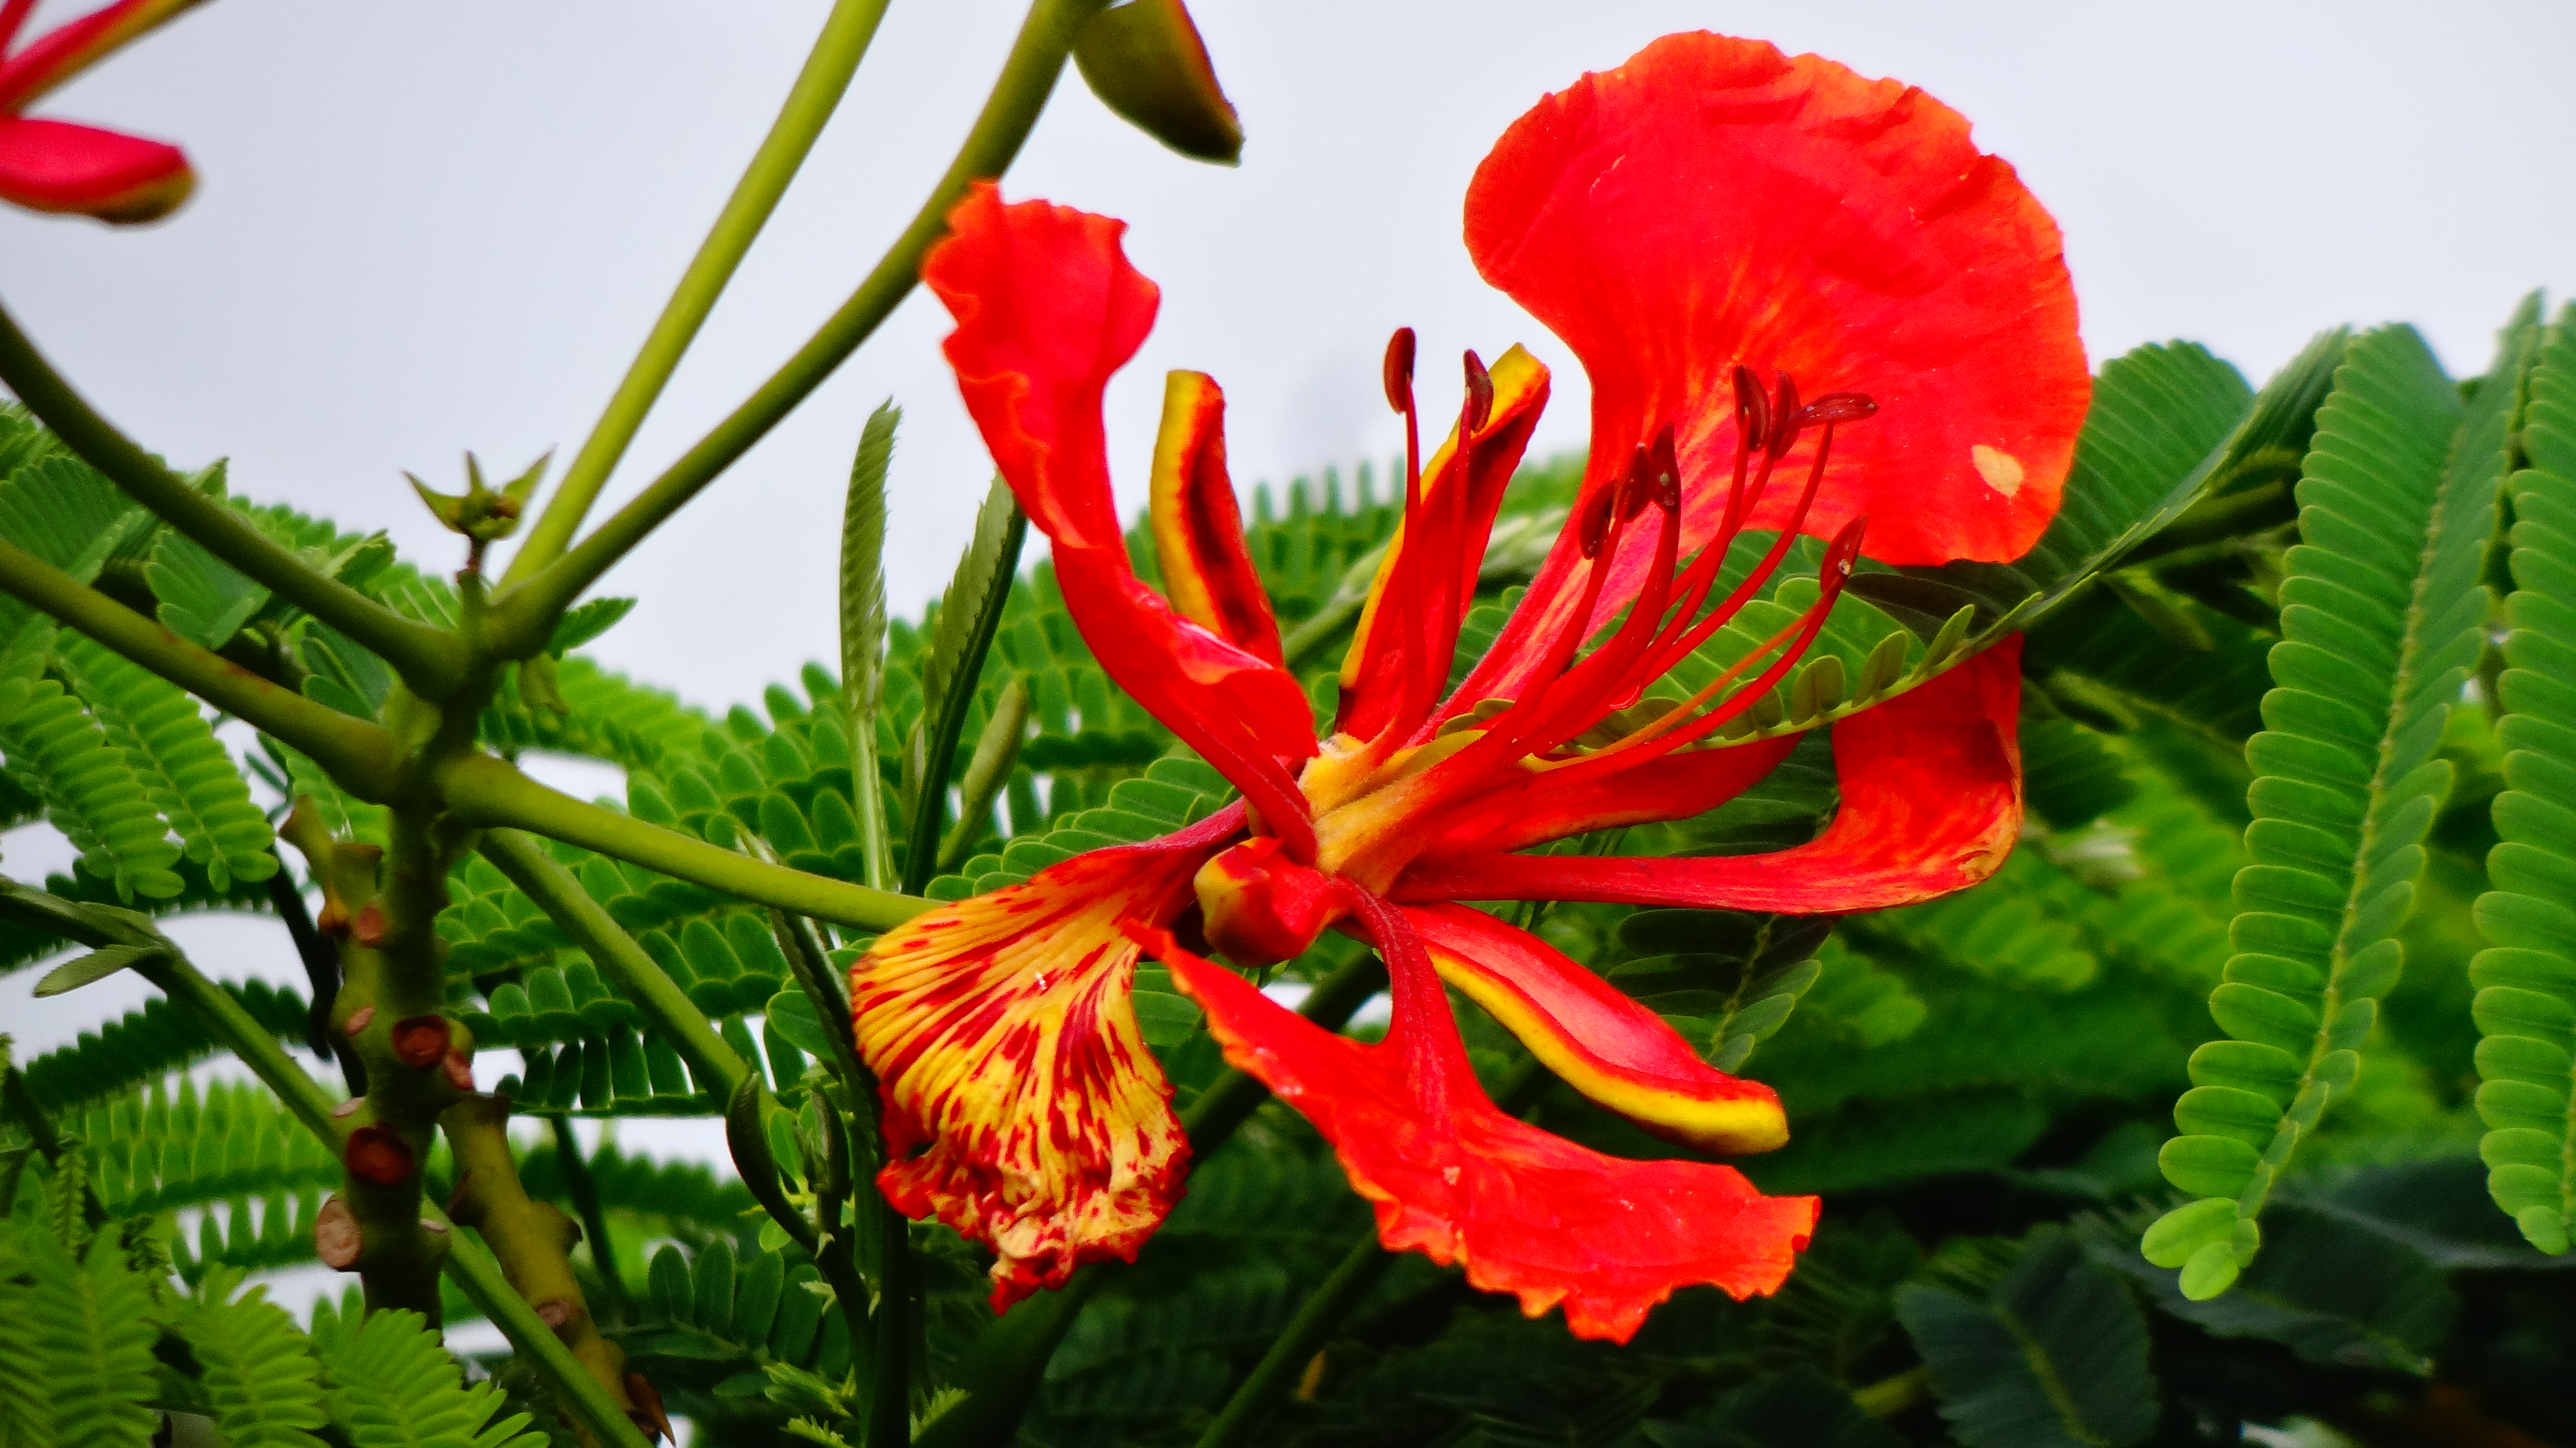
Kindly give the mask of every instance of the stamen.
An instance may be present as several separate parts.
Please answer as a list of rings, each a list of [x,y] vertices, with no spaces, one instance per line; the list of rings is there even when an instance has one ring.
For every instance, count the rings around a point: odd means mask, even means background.
[[[1383,380],[1386,395],[1392,409],[1399,414],[1409,415],[1413,412],[1412,385],[1416,347],[1416,335],[1411,327],[1401,327],[1394,332],[1386,349],[1383,364]]]
[[[1600,553],[1608,532],[1620,488],[1616,482],[1607,482],[1584,502],[1578,530],[1578,542],[1581,554],[1585,559],[1596,559]]]
[[[1465,399],[1462,410],[1461,445],[1462,452],[1467,440],[1483,430],[1490,418],[1495,394],[1490,375],[1475,352],[1470,348],[1464,353]]]
[[[1768,429],[1766,456],[1774,464],[1784,458],[1794,445],[1799,431],[1799,399],[1794,382],[1787,372],[1777,373],[1778,394],[1773,413],[1775,425]]]
[[[1769,400],[1757,376],[1750,367],[1738,363],[1734,370],[1734,383],[1739,440],[1739,459],[1746,452],[1763,447],[1769,428]],[[1739,461],[1739,479],[1742,465]]]
[[[1773,545],[1746,578],[1709,615],[1679,634],[1674,641],[1657,650],[1655,676],[1660,676],[1726,624],[1775,573],[1798,536],[1819,489],[1832,444],[1833,424],[1826,424],[1797,506],[1780,530]]]
[[[1634,449],[1629,467],[1619,486],[1619,515],[1622,522],[1632,521],[1644,508],[1652,495],[1651,458],[1645,446],[1641,445]]]
[[[1857,392],[1839,392],[1822,396],[1809,403],[1802,409],[1798,424],[1801,428],[1861,420],[1873,416],[1878,409],[1874,400],[1866,394]]]
[[[1657,433],[1650,451],[1649,474],[1653,482],[1656,503],[1669,512],[1677,512],[1681,503],[1681,487],[1674,426],[1668,422]]]

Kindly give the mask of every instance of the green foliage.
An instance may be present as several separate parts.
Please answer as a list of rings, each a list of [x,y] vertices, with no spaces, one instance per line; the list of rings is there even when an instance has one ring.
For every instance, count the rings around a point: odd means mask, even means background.
[[[2576,1119],[2570,1119],[2570,1049],[2576,1049],[2576,811],[2576,568],[2576,314],[2562,314],[2534,371],[2522,441],[2532,466],[2511,479],[2513,590],[2505,606],[2504,670],[2496,679],[2504,783],[2491,808],[2499,840],[2487,860],[2493,888],[2476,902],[2477,923],[2492,945],[2473,960],[2474,1014],[2480,1031],[2478,1111],[2490,1129],[2481,1147],[2494,1199],[2533,1244],[2552,1254],[2565,1253],[2576,1216]]]
[[[2412,329],[2373,332],[2352,346],[2323,407],[2299,487],[2301,546],[2290,551],[2263,731],[2247,743],[2255,818],[2245,837],[2253,862],[2237,875],[2232,956],[2209,1007],[2230,1040],[2205,1046],[2192,1057],[2193,1088],[2175,1106],[2179,1135],[2160,1156],[2166,1179],[2201,1200],[2163,1217],[2145,1239],[2149,1260],[2183,1269],[2185,1294],[2199,1299],[2224,1291],[2260,1247],[2256,1218],[2299,1142],[2359,1075],[2359,1052],[2404,958],[2398,936],[2426,858],[2421,843],[2451,782],[2451,764],[2435,756],[2454,700],[2478,657],[2489,599],[2480,581],[2530,327],[2509,330],[2503,358],[2466,410]]]
[[[529,1419],[523,1414],[495,1418],[504,1405],[500,1389],[488,1381],[466,1388],[453,1361],[420,1314],[399,1309],[369,1313],[361,1325],[316,1337],[332,1421],[356,1448],[539,1448],[546,1436],[526,1431]]]
[[[13,1443],[145,1448],[157,1425],[157,1416],[144,1405],[155,1389],[153,1302],[144,1280],[130,1269],[117,1237],[102,1232],[81,1252],[22,1219],[0,1226],[12,1249],[0,1253],[0,1360],[12,1365],[5,1375],[23,1384],[0,1399],[0,1425],[9,1426]]]
[[[2155,1382],[2149,1371],[2147,1322],[2115,1273],[2087,1261],[2079,1244],[2065,1229],[2041,1227],[2008,1257],[1989,1250],[1994,1244],[1965,1240],[1925,1278],[1898,1290],[1895,1310],[1925,1358],[1953,1433],[1970,1448],[2127,1448],[2154,1432],[2157,1415]]]
[[[290,1315],[264,1298],[264,1289],[256,1287],[229,1301],[223,1290],[201,1294],[179,1314],[178,1330],[199,1365],[215,1424],[229,1448],[318,1448],[324,1441],[312,1431],[326,1426],[320,1367]],[[219,1290],[229,1283],[209,1283]]]

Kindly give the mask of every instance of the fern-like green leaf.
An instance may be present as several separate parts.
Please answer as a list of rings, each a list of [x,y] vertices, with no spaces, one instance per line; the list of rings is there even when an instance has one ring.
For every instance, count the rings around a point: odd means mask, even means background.
[[[308,1342],[285,1311],[265,1300],[264,1289],[255,1287],[233,1301],[199,1299],[184,1310],[178,1319],[181,1333],[202,1370],[202,1381],[214,1410],[212,1414],[228,1448],[320,1448],[323,1441],[312,1431],[327,1425],[319,1369]]]
[[[147,1404],[155,1390],[153,1303],[144,1281],[130,1269],[115,1233],[100,1232],[82,1259],[73,1257],[48,1231],[31,1230],[22,1218],[0,1226],[0,1237],[13,1237],[19,1274],[0,1278],[0,1378],[17,1379],[35,1392],[0,1397],[0,1423],[24,1434],[11,1442],[103,1448],[146,1448],[160,1418]]]
[[[2146,1321],[2118,1278],[2085,1258],[2082,1248],[2063,1228],[2040,1227],[1982,1294],[1963,1289],[1986,1284],[1934,1277],[1899,1288],[1895,1309],[1931,1370],[1942,1413],[1959,1440],[1973,1448],[2126,1448],[2154,1432],[2159,1412],[2157,1385],[2149,1370]]]
[[[273,833],[264,814],[253,804],[241,771],[214,734],[197,702],[183,691],[84,637],[67,637],[59,660],[93,715],[124,754],[156,810],[170,822],[187,857],[203,866],[216,890],[227,889],[232,879],[263,881],[277,869]]]
[[[120,899],[178,896],[187,883],[172,867],[184,856],[125,751],[117,747],[79,699],[50,678],[0,680],[0,748],[15,775],[31,783],[47,804],[47,816],[73,844],[83,869],[113,884]]]
[[[211,1029],[190,1012],[159,997],[29,1062],[23,1071],[30,1086],[51,1111],[68,1114],[211,1058],[219,1048]],[[254,981],[221,986],[251,1017],[281,1042],[302,1043],[306,1032],[307,1004],[298,993]]]
[[[2473,959],[2474,1013],[2480,1030],[2478,1111],[2490,1129],[2481,1146],[2492,1196],[2535,1246],[2554,1255],[2566,1252],[2576,1219],[2576,1119],[2571,1113],[2571,1052],[2576,1052],[2576,308],[2562,314],[2535,369],[2523,439],[2532,466],[2514,477],[2511,569],[2515,587],[2506,604],[2505,669],[2499,681],[2505,789],[2492,804],[2499,842],[2488,856],[2491,890],[2476,903],[2476,922],[2492,946]]]
[[[466,1388],[457,1366],[419,1312],[388,1310],[369,1314],[353,1334],[321,1344],[330,1420],[355,1448],[543,1448],[545,1435],[528,1431],[525,1414],[491,1421],[504,1404],[500,1388],[488,1381]]]
[[[2276,687],[2263,701],[2267,729],[2248,742],[2251,863],[2235,879],[2234,954],[2210,997],[2210,1012],[2232,1039],[2205,1045],[2191,1057],[2192,1088],[2175,1106],[2178,1135],[2159,1157],[2168,1180],[2199,1199],[2159,1219],[2142,1244],[2149,1261],[2182,1269],[2182,1292],[2200,1300],[2224,1291],[2260,1247],[2256,1218],[2300,1141],[2359,1074],[2359,1049],[2403,960],[2398,934],[2426,859],[2421,842],[2450,783],[2451,766],[2434,755],[2460,687],[2478,658],[2490,600],[2478,576],[2491,533],[2530,327],[2509,330],[2504,355],[2467,410],[2412,328],[2376,331],[2352,345],[2324,407],[2298,489],[2301,539],[2281,588],[2284,641],[2269,656]]]

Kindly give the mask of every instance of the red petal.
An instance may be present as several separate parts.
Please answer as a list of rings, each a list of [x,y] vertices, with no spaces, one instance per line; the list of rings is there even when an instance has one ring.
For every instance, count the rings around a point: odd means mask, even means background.
[[[184,154],[176,147],[116,132],[52,120],[0,117],[0,200],[41,212],[87,215],[111,223],[136,223],[159,219],[179,206],[193,189],[194,175]]]
[[[1424,842],[1423,854],[1443,857],[1507,853],[1552,840],[1617,826],[1690,818],[1721,806],[1766,776],[1797,744],[1795,735],[1736,746],[1669,753],[1619,772],[1573,773],[1561,768],[1540,770],[1435,813],[1415,827]]]
[[[1149,515],[1160,575],[1176,609],[1185,617],[1270,664],[1283,663],[1277,624],[1245,545],[1238,506],[1225,463],[1222,391],[1211,377],[1197,372],[1173,371],[1169,377],[1152,472]]]
[[[1080,1263],[1110,1257],[1130,1260],[1178,1198],[1189,1147],[1167,1103],[1171,1091],[1138,1033],[1129,994],[1138,951],[1122,930],[1129,921],[1166,921],[1186,905],[1191,874],[1243,826],[1238,805],[1182,832],[1144,845],[1091,852],[1046,868],[1026,883],[934,909],[881,937],[850,973],[854,1023],[860,1052],[880,1080],[890,1161],[877,1180],[887,1199],[910,1217],[931,1215],[994,1249],[995,1310],[1038,1288],[1060,1286]]]
[[[1457,463],[1458,435],[1456,429],[1424,466],[1425,487],[1419,509],[1428,539],[1411,539],[1401,527],[1387,547],[1343,665],[1336,728],[1362,739],[1375,739],[1392,725],[1407,734],[1420,722],[1419,712],[1444,693],[1459,626],[1472,605],[1475,584],[1502,495],[1550,395],[1550,373],[1517,345],[1498,358],[1489,373],[1494,391],[1491,415],[1472,443],[1465,467]],[[1420,598],[1419,623],[1408,625],[1404,608],[1385,606],[1392,592],[1407,590]],[[1407,682],[1415,683],[1413,708],[1405,707]]]
[[[1685,555],[1718,526],[1735,446],[1730,369],[1787,370],[1804,396],[1858,390],[1878,401],[1877,416],[1838,430],[1825,482],[1803,531],[1829,538],[1854,515],[1868,516],[1868,555],[1892,563],[2014,559],[2029,548],[2054,514],[2090,390],[2058,228],[2004,162],[1976,151],[1965,118],[1918,90],[1863,78],[1818,56],[1784,57],[1770,45],[1700,33],[1663,37],[1616,70],[1586,76],[1520,118],[1479,168],[1466,204],[1466,238],[1483,276],[1527,306],[1580,356],[1594,390],[1588,491],[1614,482],[1632,449],[1669,421],[1677,426],[1686,497]],[[1570,537],[1541,572],[1474,696],[1516,697],[1520,680],[1506,664],[1554,635],[1582,575]],[[1635,594],[1648,543],[1639,529],[1602,593],[1595,628]],[[1797,489],[1775,483],[1752,523],[1776,528]],[[1803,478],[1813,434],[1780,465],[1783,479]]]
[[[1122,254],[1120,221],[1035,201],[1004,205],[991,183],[977,183],[949,214],[953,234],[930,251],[922,275],[958,321],[944,347],[966,402],[1004,478],[1034,522],[1054,541],[1057,576],[1076,623],[1113,679],[1238,785],[1275,829],[1302,839],[1305,807],[1279,757],[1303,758],[1315,752],[1311,713],[1293,676],[1185,619],[1135,578],[1117,520],[1106,457],[1100,402],[1109,377],[1131,358],[1152,324],[1158,293]]]
[[[1275,1003],[1236,975],[1158,940],[1153,950],[1204,1009],[1229,1062],[1269,1085],[1331,1141],[1352,1185],[1374,1206],[1381,1241],[1390,1251],[1419,1250],[1439,1264],[1462,1263],[1471,1286],[1515,1294],[1530,1317],[1561,1303],[1576,1336],[1625,1342],[1653,1307],[1680,1287],[1710,1283],[1739,1298],[1777,1290],[1812,1232],[1820,1204],[1815,1197],[1765,1198],[1731,1167],[1689,1162],[1637,1162],[1604,1156],[1507,1116],[1493,1106],[1467,1068],[1445,1007],[1417,1026],[1404,1021],[1382,1043],[1369,1047],[1322,1030]],[[1414,1056],[1435,1062],[1438,1080],[1408,1080],[1406,1029],[1445,1032],[1447,1039]],[[1442,1105],[1427,1113],[1426,1092]]]
[[[2018,838],[2022,809],[2017,730],[2020,640],[2018,634],[1937,679],[1836,723],[1833,735],[1841,804],[1829,829],[1812,843],[1772,854],[1718,858],[1621,859],[1489,854],[1420,859],[1399,879],[1393,895],[1407,901],[1537,899],[1653,904],[1803,913],[1840,913],[1908,904],[1976,884],[1998,868]]]
[[[145,32],[173,18],[201,0],[118,0],[112,4],[52,29],[0,64],[0,111],[19,112],[94,63]],[[0,50],[5,50],[9,36],[0,34]]]
[[[1788,1140],[1786,1118],[1772,1088],[1726,1075],[1707,1065],[1664,1019],[1530,934],[1463,905],[1408,907],[1403,913],[1421,935],[1443,980],[1466,994],[1523,1042],[1553,1073],[1590,1099],[1668,1138],[1714,1151],[1746,1152],[1774,1150]]]

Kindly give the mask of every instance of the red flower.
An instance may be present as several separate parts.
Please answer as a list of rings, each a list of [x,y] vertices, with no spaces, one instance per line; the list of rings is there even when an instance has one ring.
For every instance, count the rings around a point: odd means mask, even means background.
[[[1894,563],[2015,557],[2050,521],[2089,392],[2055,226],[2003,164],[1972,149],[1964,120],[1919,92],[1749,41],[1677,35],[1540,103],[1495,147],[1468,193],[1467,238],[1480,270],[1543,319],[1580,357],[1594,385],[1592,458],[1563,535],[1495,644],[1453,692],[1448,669],[1496,508],[1548,391],[1547,370],[1516,347],[1487,369],[1470,352],[1459,422],[1426,463],[1410,444],[1405,514],[1344,666],[1336,723],[1320,744],[1246,551],[1222,453],[1220,392],[1205,376],[1173,373],[1152,480],[1151,528],[1170,602],[1138,581],[1110,497],[1100,396],[1150,328],[1158,292],[1124,260],[1118,221],[976,189],[924,273],[959,322],[946,351],[1001,472],[1049,539],[1067,606],[1108,673],[1241,788],[1243,803],[1163,841],[1075,857],[1015,887],[941,907],[880,940],[851,975],[859,1046],[884,1083],[888,1139],[927,1150],[884,1169],[888,1197],[994,1246],[997,1306],[1101,1256],[1131,1257],[1177,1196],[1188,1149],[1127,1001],[1134,963],[1150,951],[1202,1005],[1229,1060],[1300,1109],[1332,1143],[1391,1249],[1419,1249],[1538,1313],[1562,1302],[1577,1334],[1623,1340],[1673,1288],[1708,1282],[1739,1296],[1776,1289],[1814,1225],[1814,1198],[1765,1198],[1724,1165],[1610,1159],[1502,1115],[1470,1074],[1442,983],[1469,994],[1573,1088],[1673,1140],[1714,1152],[1772,1149],[1788,1136],[1775,1094],[1707,1067],[1666,1023],[1537,939],[1454,901],[1545,898],[1812,912],[1883,908],[1976,883],[2001,862],[2020,824],[2014,642],[1832,725],[1841,807],[1821,838],[1765,857],[1622,859],[1516,854],[1562,836],[1704,813],[1764,776],[1795,741],[1726,728],[1795,666],[1861,551]],[[1162,932],[1195,901],[1214,947],[1246,966],[1288,958],[1334,927],[1374,942],[1390,969],[1395,1019],[1376,1046],[1323,1033]],[[1689,700],[1638,710],[1639,696],[1767,587],[1799,532],[1830,539],[1812,608]],[[1780,530],[1761,562],[1712,603],[1730,545],[1746,529]],[[1389,348],[1389,399],[1414,428],[1410,332]]]
[[[198,0],[123,0],[52,30],[11,55],[7,53],[36,0],[7,0],[0,4],[0,199],[36,211],[81,214],[112,223],[137,223],[159,219],[182,203],[194,187],[194,175],[182,151],[170,145],[95,127],[24,116],[27,107],[108,54],[193,5]]]

